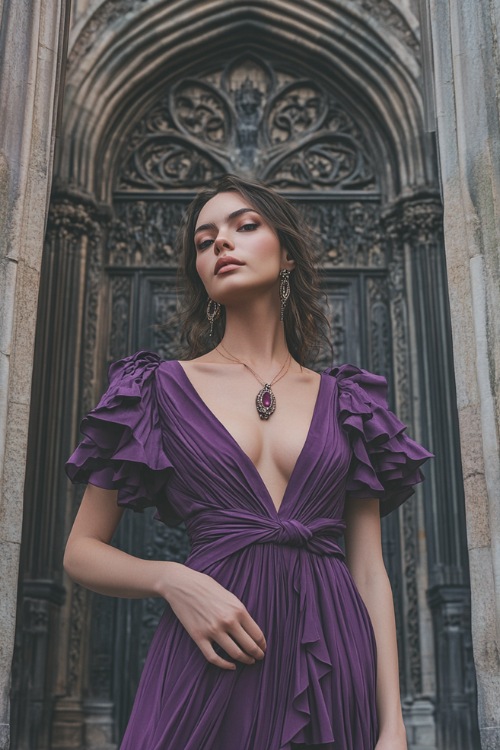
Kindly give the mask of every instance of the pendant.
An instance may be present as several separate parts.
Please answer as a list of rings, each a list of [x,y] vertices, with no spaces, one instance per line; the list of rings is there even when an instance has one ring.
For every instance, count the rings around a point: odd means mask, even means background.
[[[276,406],[276,400],[273,392],[269,384],[265,384],[263,388],[258,393],[256,399],[256,406],[260,419],[267,420],[274,413]]]

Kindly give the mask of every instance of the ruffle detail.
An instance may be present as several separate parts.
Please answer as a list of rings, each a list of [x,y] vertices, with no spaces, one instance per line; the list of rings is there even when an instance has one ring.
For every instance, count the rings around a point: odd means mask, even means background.
[[[339,392],[339,420],[350,438],[353,455],[347,479],[346,489],[350,497],[361,498],[377,497],[381,500],[380,513],[385,516],[414,494],[414,486],[425,479],[419,467],[434,455],[405,434],[406,427],[388,407],[386,377],[374,374],[350,364],[346,364],[332,369],[328,373],[336,378]]]
[[[157,518],[171,525],[182,521],[168,504],[165,495],[165,485],[173,467],[163,450],[161,426],[157,407],[155,374],[161,360],[157,353],[141,351],[111,364],[108,373],[109,385],[96,407],[83,418],[79,428],[84,437],[66,463],[65,470],[72,483],[82,482],[91,483],[106,489],[118,489],[118,505],[141,512],[147,507],[154,506],[158,508]]]
[[[302,553],[295,562],[295,568],[292,572],[294,589],[299,599],[300,625],[300,639],[297,645],[295,659],[295,675],[291,689],[291,702],[285,716],[282,747],[291,747],[291,743],[304,743],[314,745],[325,745],[335,741],[331,717],[331,708],[328,704],[321,683],[332,671],[333,665],[326,644],[324,635],[321,631],[321,619],[315,596],[311,592],[312,571],[309,569],[310,561],[307,555]]]

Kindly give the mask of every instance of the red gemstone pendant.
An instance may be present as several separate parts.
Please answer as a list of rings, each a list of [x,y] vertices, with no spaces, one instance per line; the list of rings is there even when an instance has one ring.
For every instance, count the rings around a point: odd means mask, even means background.
[[[269,384],[265,384],[263,388],[258,393],[256,399],[256,406],[260,418],[267,420],[274,413],[276,406],[276,400],[273,392]]]

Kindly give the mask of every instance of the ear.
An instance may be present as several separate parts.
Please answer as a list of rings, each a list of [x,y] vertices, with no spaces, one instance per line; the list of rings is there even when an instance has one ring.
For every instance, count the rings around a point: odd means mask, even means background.
[[[286,248],[282,247],[281,252],[281,267],[290,270],[290,271],[294,269],[296,264],[289,253]]]

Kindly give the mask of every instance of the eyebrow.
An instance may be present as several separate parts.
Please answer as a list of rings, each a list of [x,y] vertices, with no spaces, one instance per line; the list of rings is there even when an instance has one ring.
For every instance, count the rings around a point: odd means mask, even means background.
[[[234,219],[245,213],[250,212],[259,214],[259,212],[254,209],[250,208],[241,208],[229,214],[226,218],[227,221]],[[207,230],[217,230],[217,226],[213,223],[208,223],[199,226],[195,230],[194,234]]]

